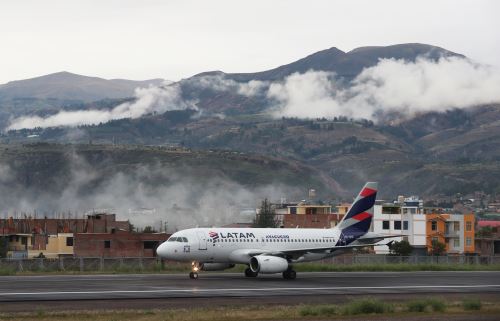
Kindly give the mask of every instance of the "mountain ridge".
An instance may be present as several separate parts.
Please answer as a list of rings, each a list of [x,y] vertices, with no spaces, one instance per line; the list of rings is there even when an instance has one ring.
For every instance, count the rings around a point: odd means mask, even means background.
[[[335,47],[328,48],[314,53],[290,63],[267,70],[251,73],[226,73],[219,70],[200,73],[193,76],[194,77],[216,74],[222,74],[231,79],[242,82],[247,82],[251,80],[272,81],[282,80],[285,77],[297,72],[302,73],[312,70],[335,72],[338,76],[350,79],[354,77],[362,71],[362,69],[376,65],[380,59],[402,59],[410,61],[414,61],[419,57],[424,56],[432,60],[436,60],[442,57],[448,57],[453,56],[465,58],[465,56],[445,49],[437,46],[418,43],[406,43],[387,46],[367,46],[359,47],[347,52],[345,52]]]
[[[80,100],[84,102],[90,102],[105,99],[114,99],[132,97],[136,87],[146,87],[150,85],[159,85],[166,80],[158,78],[138,81],[125,79],[106,79],[98,77],[81,75],[65,71],[53,73],[26,79],[10,81],[4,84],[0,85],[0,99],[4,100],[11,99],[27,98],[48,99],[71,100]]]

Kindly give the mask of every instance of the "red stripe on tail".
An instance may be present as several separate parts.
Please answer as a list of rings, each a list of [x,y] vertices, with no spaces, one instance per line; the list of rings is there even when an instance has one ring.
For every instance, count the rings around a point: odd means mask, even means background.
[[[360,195],[364,197],[370,196],[377,192],[376,190],[369,188],[365,188],[361,191]]]
[[[359,221],[361,221],[372,216],[371,214],[366,212],[362,212],[362,213],[356,215],[351,218]]]

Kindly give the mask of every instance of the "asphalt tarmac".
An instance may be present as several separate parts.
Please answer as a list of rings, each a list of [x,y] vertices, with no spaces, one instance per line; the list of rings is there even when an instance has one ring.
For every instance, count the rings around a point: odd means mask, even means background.
[[[250,299],[295,296],[308,297],[346,295],[370,295],[447,294],[463,294],[467,293],[484,294],[496,296],[500,295],[500,272],[336,272],[332,273],[298,273],[297,280],[283,280],[279,274],[260,276],[256,278],[245,278],[242,274],[230,273],[201,273],[198,280],[191,280],[184,274],[83,275],[10,276],[0,277],[0,304],[7,302],[91,300],[163,299],[202,298],[240,298],[245,297]]]

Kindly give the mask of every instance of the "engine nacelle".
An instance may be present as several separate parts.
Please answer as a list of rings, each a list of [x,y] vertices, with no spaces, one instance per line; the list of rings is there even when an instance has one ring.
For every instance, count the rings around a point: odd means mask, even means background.
[[[236,265],[235,264],[223,263],[203,263],[201,267],[201,270],[206,271],[219,271],[232,268]]]
[[[255,256],[250,259],[250,269],[255,273],[269,274],[274,273],[280,273],[286,271],[288,268],[288,261],[285,259],[280,257],[261,255]]]

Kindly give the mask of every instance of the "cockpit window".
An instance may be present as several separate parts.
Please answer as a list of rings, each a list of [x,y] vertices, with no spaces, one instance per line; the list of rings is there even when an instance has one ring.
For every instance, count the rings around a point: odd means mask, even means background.
[[[185,237],[170,237],[168,240],[168,242],[182,242],[187,243],[188,241],[189,240]]]

